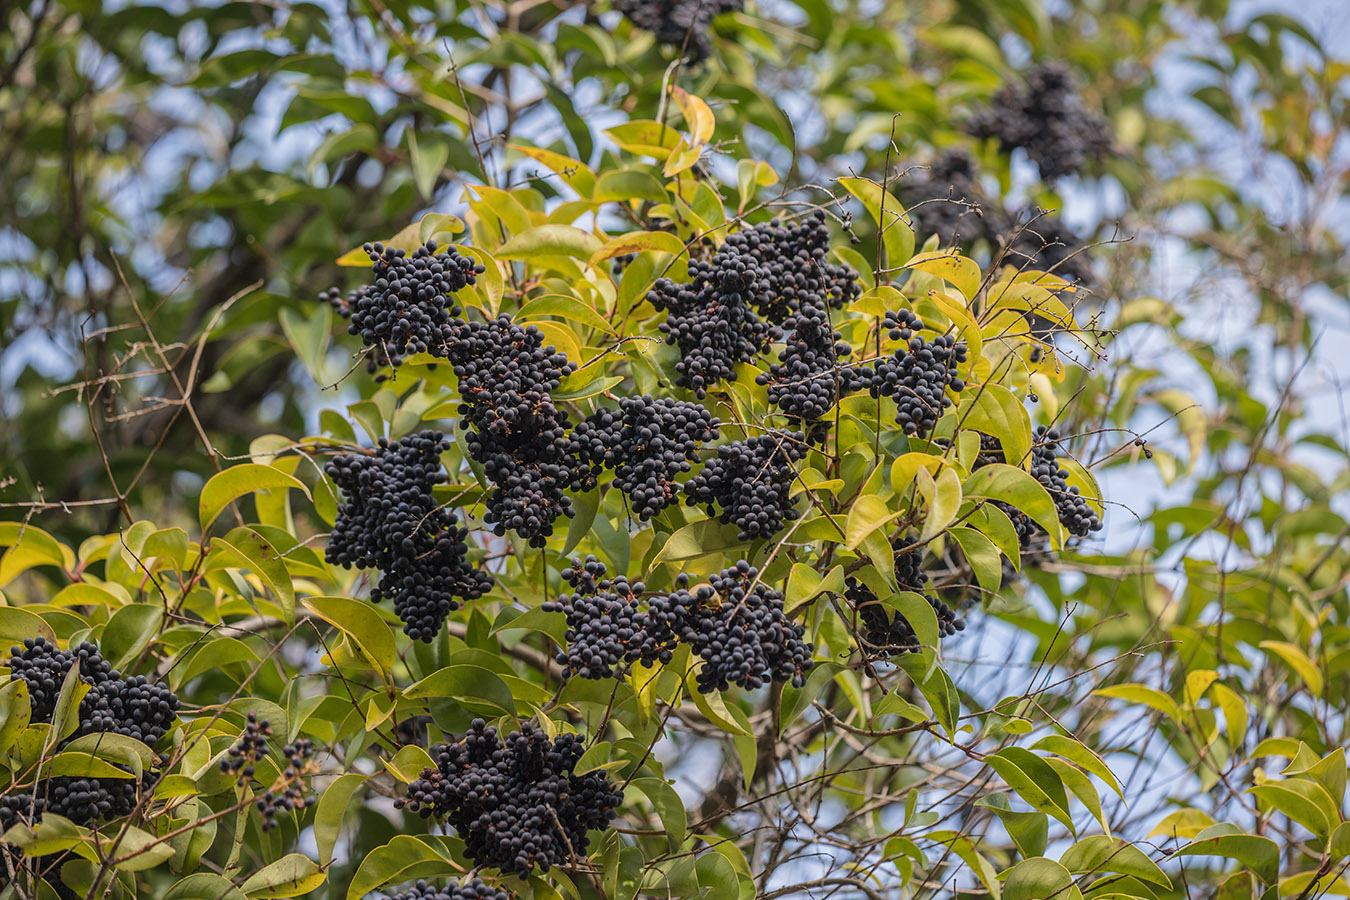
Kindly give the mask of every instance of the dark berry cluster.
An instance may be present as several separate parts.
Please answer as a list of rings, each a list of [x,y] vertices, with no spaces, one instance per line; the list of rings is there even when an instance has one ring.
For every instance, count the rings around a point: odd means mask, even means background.
[[[677,475],[688,471],[699,458],[699,445],[716,438],[719,421],[699,404],[643,395],[623,398],[618,410],[602,409],[588,417],[573,433],[581,458],[591,466],[591,472],[583,479],[585,487],[590,485],[599,469],[606,468],[615,470],[615,483],[630,500],[634,513],[644,522],[678,499]]]
[[[107,681],[90,691],[81,706],[81,733],[115,733],[138,740],[150,746],[157,744],[177,720],[178,697],[162,683],[151,683],[143,676],[119,679],[115,670]]]
[[[439,457],[450,445],[439,432],[427,431],[396,441],[382,440],[374,454],[353,453],[336,456],[324,470],[345,496],[325,553],[329,562],[344,567],[378,568],[382,575],[371,596],[376,601],[392,597],[395,611],[411,638],[432,641],[448,615],[464,601],[476,599],[492,588],[492,578],[467,562],[467,529],[456,527],[457,517],[433,498],[433,487],[447,480]]]
[[[151,683],[141,676],[125,678],[103,658],[94,644],[85,642],[64,652],[39,635],[11,648],[8,663],[11,681],[24,681],[29,690],[32,723],[51,723],[62,687],[72,667],[78,666],[80,680],[90,687],[79,705],[77,729],[61,746],[80,736],[99,733],[116,733],[153,746],[160,741],[177,720],[178,698],[161,683]],[[46,811],[70,819],[79,825],[128,815],[135,808],[140,788],[153,786],[156,777],[148,771],[140,778],[93,778],[59,776],[43,779],[30,787],[0,796],[0,832],[20,820],[36,824]]]
[[[592,555],[584,560],[574,557],[571,567],[562,573],[563,580],[574,590],[542,605],[545,611],[564,613],[567,621],[566,648],[557,654],[556,661],[570,673],[591,679],[618,677],[617,668],[640,661],[647,665],[670,661],[676,636],[668,624],[656,621],[643,606],[642,597],[646,588],[643,582],[630,583],[622,575],[612,580],[605,578],[606,567]]]
[[[363,248],[374,264],[371,282],[344,295],[336,289],[321,293],[320,299],[331,304],[339,315],[349,320],[348,333],[360,336],[364,345],[374,352],[367,366],[372,372],[383,366],[397,367],[406,356],[424,352],[442,356],[444,346],[463,323],[457,318],[462,310],[451,298],[454,293],[475,282],[485,268],[454,250],[439,253],[433,240],[408,255],[404,250],[368,242]]]
[[[757,383],[768,386],[768,399],[782,410],[796,426],[804,430],[809,440],[822,439],[827,430],[815,426],[831,408],[859,382],[857,370],[839,365],[840,361],[852,354],[852,348],[833,327],[826,309],[809,302],[802,304],[784,323],[786,334],[784,349],[779,353],[779,362],[771,365],[768,371],[757,378]]]
[[[677,384],[692,390],[701,398],[714,383],[735,378],[735,364],[754,360],[777,334],[769,323],[782,323],[807,304],[820,309],[841,307],[861,295],[856,273],[849,267],[825,263],[830,243],[824,213],[818,210],[800,222],[783,223],[778,220],[747,228],[729,236],[708,262],[694,260],[689,267],[691,283],[683,286],[665,278],[658,280],[646,297],[656,308],[669,314],[660,327],[668,343],[680,349]]]
[[[1060,522],[1071,535],[1081,538],[1102,528],[1100,519],[1076,486],[1068,485],[1065,470],[1058,464],[1056,452],[1060,436],[1055,430],[1040,425],[1035,432],[1036,443],[1033,448],[1030,473],[1046,490],[1055,502]]]
[[[11,646],[9,664],[11,681],[23,680],[27,685],[31,707],[31,721],[35,723],[51,722],[63,684],[72,666],[78,662],[81,680],[93,688],[110,680],[113,672],[111,664],[105,661],[94,644],[85,642],[68,650],[59,650],[43,636],[24,640],[22,646]]]
[[[1101,529],[1103,523],[1076,487],[1068,485],[1065,469],[1058,464],[1056,451],[1060,437],[1056,431],[1038,425],[1031,454],[1030,473],[1046,490],[1054,501],[1060,521],[1070,535],[1081,538]],[[993,501],[994,505],[1008,515],[1013,524],[1022,550],[1037,555],[1045,553],[1048,547],[1045,531],[1029,516],[1013,505],[1000,501]],[[1008,461],[1001,443],[995,438],[981,434],[980,450],[974,468],[994,463],[1010,462],[1015,465],[1020,461]]]
[[[711,577],[709,584],[688,590],[688,575],[679,576],[676,592],[651,599],[648,612],[658,633],[672,632],[680,643],[689,645],[694,656],[704,661],[696,676],[697,688],[704,693],[727,690],[732,683],[753,690],[773,681],[801,686],[812,665],[813,644],[803,641],[804,627],[789,620],[784,611],[783,594],[760,582],[758,569],[743,561]]]
[[[538,327],[517,325],[504,315],[487,323],[470,323],[450,347],[448,356],[459,382],[461,426],[466,429],[465,442],[469,454],[483,466],[485,475],[493,483],[485,518],[499,536],[511,530],[537,548],[544,546],[558,518],[574,514],[564,490],[577,484],[581,467],[566,413],[555,406],[551,395],[563,378],[575,371],[577,366],[545,341]]]
[[[907,619],[897,611],[891,616],[872,590],[850,575],[845,581],[845,599],[857,613],[861,625],[858,635],[861,649],[868,658],[882,658],[909,652],[919,652],[922,648],[917,636]]]
[[[1059,217],[1039,211],[1009,212],[998,199],[985,194],[979,184],[976,163],[965,150],[954,148],[942,152],[922,173],[911,174],[898,181],[899,194],[916,231],[922,237],[937,234],[943,246],[956,246],[968,249],[981,240],[996,250],[1006,245],[1005,262],[1018,268],[1048,271],[1067,280],[1088,283],[1092,278],[1092,261],[1081,240]]]
[[[712,18],[723,13],[739,11],[743,8],[743,0],[615,0],[613,8],[623,14],[636,27],[653,33],[658,43],[675,47],[698,61],[706,58],[713,48],[709,29]]]
[[[466,883],[447,887],[441,887],[430,884],[424,880],[418,880],[407,890],[391,895],[390,900],[510,900],[510,894],[475,878]]]
[[[830,246],[826,215],[820,209],[799,220],[784,223],[776,219],[764,224],[745,229],[729,236],[717,255],[752,261],[759,272],[751,284],[749,301],[762,318],[774,324],[781,324],[807,304],[820,308],[842,308],[862,295],[857,273],[847,266],[825,262]]]
[[[680,285],[667,278],[658,279],[646,296],[654,307],[667,313],[667,319],[659,326],[667,343],[678,348],[681,359],[676,363],[677,385],[690,389],[701,399],[716,382],[735,379],[735,365],[752,361],[767,348],[772,335],[770,327],[756,315],[749,302],[749,291],[758,272],[753,262],[719,252],[710,262],[694,261],[690,263],[691,285]]]
[[[897,181],[898,194],[915,231],[922,238],[936,234],[943,246],[967,246],[982,238],[996,245],[1001,234],[1004,216],[999,205],[988,200],[979,185],[976,163],[965,149],[952,148],[942,151],[926,168],[916,168]]]
[[[687,506],[703,505],[723,523],[736,525],[739,530],[738,540],[745,541],[772,537],[788,522],[796,519],[800,514],[790,493],[796,476],[795,462],[804,458],[808,448],[803,433],[773,430],[764,434],[747,438],[719,447],[717,457],[708,461],[702,470],[685,484]]]
[[[229,749],[227,756],[220,761],[220,768],[222,772],[233,775],[240,783],[255,776],[255,763],[268,753],[267,739],[272,733],[269,720],[264,719],[259,721],[255,713],[249,712],[245,729],[238,742]]]
[[[965,622],[942,601],[929,592],[931,587],[928,578],[922,570],[923,551],[919,547],[895,555],[895,572],[897,584],[901,590],[914,592],[922,595],[932,608],[938,621],[938,629],[940,637],[948,637],[965,628]]]
[[[150,683],[142,676],[125,678],[105,660],[93,644],[86,642],[62,652],[40,635],[10,649],[10,680],[25,680],[29,690],[33,722],[51,722],[62,685],[72,666],[78,662],[81,680],[91,687],[80,703],[78,728],[73,737],[96,733],[117,733],[152,746],[158,743],[177,720],[178,697],[162,683]]]
[[[457,741],[435,747],[431,752],[437,767],[424,769],[396,804],[427,818],[445,819],[465,842],[465,855],[479,867],[494,867],[524,879],[537,867],[541,872],[583,857],[588,849],[588,830],[604,828],[612,821],[623,794],[602,770],[579,775],[573,772],[585,749],[576,734],[561,734],[551,740],[543,730],[528,724],[503,739],[480,718],[472,723],[470,731]]]
[[[870,656],[885,657],[907,652],[917,652],[922,649],[916,633],[906,617],[897,611],[891,615],[872,590],[860,581],[850,577],[846,579],[845,598],[858,613],[862,628],[860,636],[864,651]],[[937,619],[939,637],[948,637],[965,629],[965,622],[942,600],[933,593],[928,579],[922,570],[922,549],[916,548],[895,556],[896,581],[900,589],[920,594],[932,608]]]
[[[964,381],[957,376],[958,366],[967,359],[966,343],[944,334],[927,341],[916,333],[926,326],[917,316],[908,310],[886,313],[885,327],[890,330],[891,339],[906,342],[891,357],[879,359],[865,376],[871,395],[893,397],[898,407],[896,420],[907,435],[925,438],[930,435],[944,409],[953,404],[946,390],[958,393],[965,389]]]
[[[288,762],[278,781],[255,800],[255,806],[263,820],[262,828],[265,833],[279,826],[277,816],[278,812],[298,811],[312,806],[316,799],[315,795],[306,793],[305,779],[311,770],[309,760],[315,749],[310,739],[299,739],[295,743],[286,745],[281,752]]]
[[[782,594],[757,581],[759,571],[744,561],[712,577],[710,583],[689,591],[688,576],[680,575],[675,592],[646,596],[643,582],[628,583],[624,577],[607,580],[605,565],[590,555],[584,562],[577,558],[562,576],[576,591],[544,605],[544,610],[564,612],[568,620],[567,647],[556,660],[570,672],[589,678],[619,677],[619,668],[638,661],[646,665],[670,661],[677,644],[686,643],[703,664],[696,679],[700,691],[727,690],[732,683],[754,690],[771,681],[801,683],[811,664],[812,645],[802,641],[804,628],[789,621],[784,614]]]
[[[996,94],[990,107],[979,112],[968,123],[968,131],[976,137],[998,139],[1003,153],[1022,148],[1047,182],[1081,171],[1089,160],[1101,160],[1111,152],[1110,128],[1104,117],[1083,109],[1067,67],[1059,63],[1038,65],[1028,71],[1024,88],[1008,83]]]
[[[58,776],[40,780],[35,787],[11,791],[0,797],[0,831],[20,822],[35,824],[47,813],[62,816],[81,826],[129,815],[136,808],[139,783],[136,778],[87,778],[68,776]]]

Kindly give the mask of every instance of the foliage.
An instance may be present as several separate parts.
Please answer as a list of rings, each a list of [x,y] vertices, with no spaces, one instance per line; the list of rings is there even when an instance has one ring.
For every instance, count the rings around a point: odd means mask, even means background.
[[[65,2],[9,10],[0,46],[2,325],[19,362],[6,365],[0,640],[30,645],[0,689],[0,897],[419,897],[459,882],[458,896],[581,897],[1266,897],[1350,894],[1344,741],[1350,673],[1350,483],[1343,415],[1306,377],[1328,364],[1324,333],[1344,311],[1345,68],[1298,21],[1271,13],[1233,23],[1218,4],[1130,0],[1049,10],[1023,0],[883,4],[881,10],[803,1],[689,16],[688,59],[640,13],[534,4],[376,3],[339,14],[312,4],[157,7]],[[1201,27],[1225,39],[1192,59],[1189,118],[1156,111],[1174,56]],[[1011,98],[1031,117],[1046,86],[1075,90],[1042,125],[998,117]],[[1094,203],[1115,203],[1090,235],[1043,211]],[[1206,130],[1242,141],[1243,159],[1209,158]],[[1290,212],[1271,208],[1272,183],[1299,199]],[[1193,285],[1166,265],[1180,255],[1201,273]]]

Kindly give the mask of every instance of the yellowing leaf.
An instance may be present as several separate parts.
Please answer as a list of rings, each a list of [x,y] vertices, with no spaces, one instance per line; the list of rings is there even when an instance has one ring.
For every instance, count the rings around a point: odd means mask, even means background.
[[[680,141],[680,134],[676,129],[653,120],[634,120],[605,130],[604,134],[625,150],[635,154],[653,157],[659,160],[665,160]]]
[[[671,152],[662,170],[662,175],[668,178],[675,176],[690,169],[698,163],[702,153],[702,146],[689,146],[682,137],[681,140]]]
[[[963,496],[959,477],[954,469],[950,466],[942,468],[936,479],[935,489],[920,537],[924,540],[930,539],[942,531],[955,517],[961,505]]]
[[[671,95],[684,116],[685,123],[694,145],[702,145],[707,143],[713,135],[715,127],[715,119],[712,111],[705,101],[675,85],[670,85]]]
[[[945,251],[934,251],[916,255],[906,263],[905,267],[919,270],[944,280],[958,289],[968,301],[973,299],[979,288],[981,276],[978,266],[973,260],[953,252]]]
[[[246,463],[225,469],[211,478],[203,488],[199,500],[199,519],[204,533],[229,503],[244,495],[262,490],[295,488],[310,496],[308,488],[296,478],[274,467],[252,463]]]
[[[241,885],[241,889],[250,900],[269,900],[273,898],[287,898],[299,896],[312,892],[324,883],[325,875],[313,861],[298,853],[291,853],[259,870]]]
[[[381,673],[387,675],[397,657],[397,649],[391,628],[368,603],[343,597],[310,597],[303,602],[318,616],[341,630]]]
[[[641,231],[623,235],[610,240],[594,253],[588,263],[593,266],[604,260],[619,256],[646,251],[669,253],[678,256],[685,252],[685,245],[679,238],[668,232]]]
[[[847,518],[845,548],[851,550],[855,548],[872,532],[898,517],[900,513],[890,509],[884,501],[874,494],[863,494],[854,504],[850,510]]]
[[[508,144],[508,149],[517,151],[543,164],[556,174],[583,198],[590,198],[595,190],[596,178],[594,173],[586,164],[579,161],[548,150],[515,144]]]
[[[1169,696],[1154,688],[1145,685],[1132,683],[1111,686],[1093,691],[1094,695],[1124,700],[1148,706],[1162,713],[1178,723],[1183,721],[1181,711],[1176,702]]]
[[[1321,671],[1311,659],[1298,647],[1286,642],[1266,640],[1259,643],[1259,647],[1280,657],[1300,676],[1315,697],[1323,692],[1324,680]]]
[[[904,265],[914,251],[914,232],[904,217],[904,208],[897,199],[875,182],[865,178],[855,177],[842,177],[837,181],[851,194],[861,202],[871,218],[878,223],[885,252],[884,269],[893,271]]]
[[[495,255],[502,259],[530,260],[548,256],[557,256],[588,260],[602,246],[600,240],[594,235],[573,226],[556,224],[534,227],[517,234],[500,247]]]

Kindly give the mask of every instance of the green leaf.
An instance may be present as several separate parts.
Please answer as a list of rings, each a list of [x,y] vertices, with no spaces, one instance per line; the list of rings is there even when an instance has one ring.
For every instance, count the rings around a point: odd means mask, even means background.
[[[1090,748],[1072,736],[1052,734],[1039,739],[1030,749],[1042,749],[1069,760],[1102,779],[1123,800],[1124,794],[1116,778],[1102,759]]]
[[[100,778],[131,779],[135,775],[130,771],[119,768],[89,753],[66,750],[52,757],[44,768],[44,774],[54,776],[68,776],[84,778]]]
[[[947,466],[940,470],[936,479],[933,493],[920,535],[920,540],[929,540],[943,531],[955,518],[960,508],[963,497],[959,477],[953,467]]]
[[[616,237],[608,241],[590,258],[589,263],[593,266],[604,260],[619,256],[647,251],[668,253],[678,257],[686,251],[684,243],[676,236],[668,232],[638,231]]]
[[[407,131],[411,164],[417,189],[422,198],[428,201],[433,199],[435,182],[449,158],[450,149],[447,143],[431,134],[419,141],[415,130],[410,127]]]
[[[318,801],[314,821],[314,834],[320,862],[326,867],[332,863],[334,850],[338,841],[352,798],[368,777],[359,773],[347,772],[337,777],[323,792]]]
[[[987,757],[986,761],[1019,796],[1034,807],[1054,817],[1073,832],[1073,824],[1068,809],[1068,800],[1064,785],[1058,773],[1042,758],[1023,748],[1007,747]]]
[[[50,739],[63,740],[75,732],[79,724],[79,709],[83,698],[90,691],[90,686],[81,679],[80,665],[72,665],[64,678],[51,719],[54,734],[50,735]]]
[[[588,259],[603,246],[597,237],[574,226],[553,224],[536,226],[509,239],[495,254],[498,259],[532,260],[552,256]]]
[[[913,230],[905,218],[905,210],[898,200],[878,184],[869,179],[858,177],[844,177],[837,180],[851,194],[861,201],[869,216],[878,223],[885,252],[884,265],[879,261],[882,268],[889,271],[898,269],[912,256],[915,243]]]
[[[976,806],[984,806],[993,810],[1024,857],[1035,857],[1044,853],[1048,837],[1048,815],[1039,811],[1015,811],[1011,809],[1006,795],[1002,793],[995,793],[977,802]]]
[[[613,330],[610,324],[593,309],[575,298],[557,294],[538,297],[531,300],[521,307],[514,318],[523,325],[528,319],[545,316],[554,316],[570,320],[601,331],[612,334]]]
[[[136,659],[157,636],[164,618],[164,611],[158,605],[132,604],[118,609],[112,616],[104,630],[101,646],[103,654],[115,668],[125,668]]]
[[[1066,787],[1087,809],[1101,827],[1104,833],[1110,834],[1110,825],[1104,815],[1099,794],[1091,781],[1084,772],[1064,760],[1052,756],[1044,758],[1046,763],[1055,770]]]
[[[18,607],[0,606],[0,645],[6,653],[10,644],[21,644],[24,640],[38,636],[42,636],[55,645],[57,637],[53,629],[43,618],[28,610]]]
[[[382,674],[388,676],[397,658],[397,648],[390,626],[368,603],[341,597],[311,597],[303,601],[316,615],[338,628]]]
[[[384,765],[397,779],[405,784],[410,783],[420,777],[422,771],[427,768],[435,768],[436,764],[425,748],[415,744],[402,746],[392,758],[385,761]]]
[[[372,850],[362,861],[346,892],[346,900],[359,900],[372,891],[388,883],[409,880],[408,871],[418,869],[425,877],[427,869],[435,870],[437,864],[443,865],[445,875],[455,871],[450,860],[426,842],[431,839],[406,835],[397,835],[388,843]]]
[[[986,535],[971,528],[962,526],[953,528],[948,532],[958,543],[981,588],[990,593],[996,592],[1002,585],[1002,568],[1000,551]]]
[[[961,427],[973,429],[998,439],[1003,449],[1005,461],[1009,464],[1021,468],[1029,461],[1032,444],[1032,435],[1030,417],[1024,405],[1005,387],[999,384],[987,383],[980,386],[972,404],[963,403],[961,410]]]
[[[1003,900],[1073,900],[1083,900],[1082,893],[1075,883],[1069,871],[1060,863],[1041,857],[1021,861],[1007,871],[1003,889]]]
[[[684,802],[671,786],[658,779],[633,779],[628,786],[644,793],[652,803],[652,807],[660,817],[662,826],[670,839],[672,851],[684,843],[684,837],[688,830],[688,815],[684,808]]]
[[[869,493],[858,498],[849,511],[845,528],[846,536],[844,547],[849,550],[855,549],[867,536],[900,516],[902,511],[892,511],[880,497]]]
[[[1296,645],[1282,641],[1264,640],[1259,643],[1259,647],[1279,657],[1300,676],[1314,696],[1321,696],[1324,686],[1324,680],[1321,672],[1314,662]]]
[[[322,385],[331,380],[327,376],[324,360],[331,345],[333,307],[328,304],[317,305],[308,316],[303,316],[293,308],[283,307],[278,311],[278,320],[292,348],[303,363],[315,382]]]
[[[96,834],[95,838],[103,854],[116,857],[115,868],[120,871],[137,872],[157,867],[172,857],[175,852],[169,841],[130,825],[125,825],[119,830],[114,830],[112,836]]]
[[[908,261],[905,268],[912,268],[935,276],[951,284],[959,290],[968,301],[973,299],[979,290],[981,279],[979,267],[973,260],[952,251],[935,251],[919,254]]]
[[[1246,834],[1226,834],[1194,841],[1177,851],[1177,856],[1218,856],[1234,860],[1252,871],[1267,884],[1276,884],[1279,872],[1279,846],[1272,840],[1262,836]]]
[[[1158,865],[1136,846],[1122,839],[1103,835],[1094,835],[1081,840],[1068,849],[1061,857],[1060,861],[1073,875],[1097,872],[1109,872],[1135,877],[1170,890],[1172,886],[1171,881]]]
[[[65,548],[48,533],[32,525],[14,522],[0,523],[0,545],[9,547],[0,559],[0,588],[4,587],[18,575],[31,568],[47,565],[64,567],[67,561]]]
[[[161,900],[246,900],[245,895],[228,880],[219,875],[208,873],[196,873],[183,878],[168,889],[162,896]]]
[[[939,641],[938,622],[931,605],[922,595],[913,591],[899,591],[881,600],[882,604],[897,612],[909,623],[920,643],[928,647],[936,647]]]
[[[1030,517],[1049,534],[1052,546],[1058,548],[1062,546],[1062,530],[1054,502],[1043,486],[1022,469],[1004,464],[991,464],[979,468],[966,479],[963,488],[966,498],[998,500],[1010,504]]]
[[[510,689],[499,675],[479,666],[459,664],[442,668],[405,689],[402,696],[408,699],[439,697],[453,698],[470,710],[478,710],[490,715],[515,716],[515,705]]]
[[[718,691],[703,693],[693,686],[691,692],[697,707],[712,722],[730,734],[753,736],[753,732],[744,714],[737,707],[728,707]]]
[[[1266,809],[1274,809],[1286,815],[1320,837],[1329,838],[1334,828],[1340,824],[1339,805],[1321,785],[1309,779],[1296,778],[1283,781],[1269,781],[1247,789],[1260,800]]]
[[[1133,703],[1145,705],[1162,713],[1178,723],[1182,721],[1181,710],[1172,698],[1158,690],[1142,684],[1129,683],[1111,686],[1093,691],[1095,695],[1116,699],[1123,699]]]
[[[244,495],[263,490],[295,488],[310,496],[308,488],[293,476],[273,467],[254,463],[245,463],[228,468],[212,477],[203,487],[199,500],[199,520],[204,533],[227,505]]]
[[[291,853],[268,865],[251,876],[241,886],[241,890],[252,900],[270,900],[274,898],[288,898],[310,893],[324,883],[325,875],[313,861],[297,853]]]
[[[12,680],[0,686],[0,759],[4,759],[31,721],[31,702],[27,682],[22,680]]]
[[[1342,859],[1350,855],[1350,823],[1341,823],[1334,831],[1328,844],[1327,854],[1334,859]]]
[[[76,825],[68,819],[51,813],[44,813],[42,820],[35,828],[23,823],[17,824],[6,831],[0,841],[19,847],[30,857],[39,857],[70,849],[89,840],[89,830]]]
[[[594,200],[598,202],[617,201],[644,200],[657,203],[666,203],[670,201],[670,196],[662,185],[661,181],[649,172],[635,169],[607,171],[600,175],[595,188]],[[680,245],[680,250],[670,251],[678,253],[683,249],[683,244],[673,235],[667,235]],[[620,251],[625,253],[634,251]]]
[[[545,149],[515,144],[508,144],[508,149],[514,150],[532,158],[548,167],[582,197],[590,197],[594,194],[596,178],[593,171],[582,162]]]
[[[685,525],[669,537],[656,556],[652,563],[694,560],[742,546],[742,542],[737,539],[738,529],[733,525],[724,525],[713,519],[704,519]]]
[[[259,660],[257,654],[245,643],[239,639],[228,637],[221,637],[204,643],[195,652],[183,651],[191,654],[187,662],[183,662],[182,656],[175,659],[175,666],[169,675],[171,686],[176,690],[200,675],[207,672],[222,669],[226,666],[242,663],[253,663]]]
[[[653,120],[633,120],[605,130],[604,134],[625,150],[638,155],[650,156],[659,160],[665,160],[680,141],[682,135],[675,129]]]
[[[918,684],[921,691],[932,707],[934,717],[949,735],[954,734],[960,711],[960,698],[954,682],[942,667],[934,663],[930,665],[924,657],[932,656],[930,651],[923,654],[909,654],[897,661]]]
[[[1235,748],[1241,745],[1246,735],[1248,723],[1247,703],[1238,693],[1221,683],[1216,683],[1210,687],[1214,702],[1218,703],[1223,713],[1227,728],[1229,745]]]

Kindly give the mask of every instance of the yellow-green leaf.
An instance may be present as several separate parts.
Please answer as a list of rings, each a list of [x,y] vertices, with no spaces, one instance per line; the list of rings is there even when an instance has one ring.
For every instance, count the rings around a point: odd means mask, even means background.
[[[199,500],[199,518],[203,531],[207,530],[227,505],[242,496],[261,490],[286,489],[295,488],[310,496],[309,490],[303,483],[293,476],[273,467],[254,463],[245,463],[228,468],[215,475],[203,487]]]

